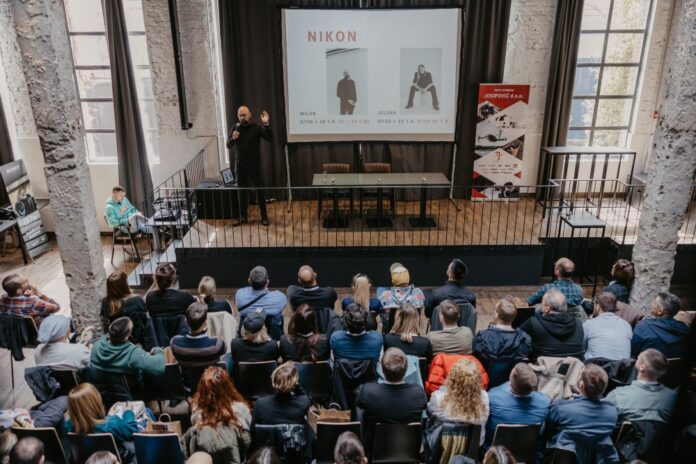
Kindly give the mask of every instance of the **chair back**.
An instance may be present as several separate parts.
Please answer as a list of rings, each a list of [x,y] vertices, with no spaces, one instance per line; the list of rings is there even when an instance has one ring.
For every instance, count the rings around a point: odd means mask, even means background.
[[[333,332],[342,328],[342,323],[340,318],[332,308],[325,307],[323,308],[311,308],[314,312],[317,329],[317,333],[326,335],[329,340]]]
[[[424,384],[428,377],[429,371],[429,363],[427,358],[421,357],[423,358],[419,358],[419,366],[421,377],[423,381],[423,385]]]
[[[534,307],[516,307],[517,314],[515,318],[512,323],[512,328],[517,328],[522,325],[525,321],[529,319],[535,314],[536,308]]]
[[[188,327],[185,316],[182,314],[178,314],[174,315],[157,315],[151,316],[151,319],[157,340],[157,346],[164,348],[169,346],[171,338],[177,335],[184,335]]]
[[[337,174],[350,173],[351,166],[347,163],[322,163],[322,170],[330,174]]]
[[[376,362],[372,360],[335,359],[332,376],[332,399],[344,409],[354,410],[355,405],[355,391],[360,385],[377,380],[377,373]]]
[[[181,371],[183,383],[187,392],[192,396],[196,391],[200,378],[208,367],[212,366],[216,366],[221,368],[227,372],[227,368],[225,362],[218,362],[210,365],[194,366],[179,366]]]
[[[235,338],[238,331],[239,324],[236,318],[226,311],[218,311],[216,312],[209,312],[207,316],[208,334],[211,337],[221,339],[225,344],[228,351],[230,350],[231,342]]]
[[[372,458],[371,462],[374,464],[385,463],[420,463],[420,452],[422,433],[422,427],[420,423],[402,424],[396,424],[376,423],[374,437],[373,443],[377,445],[372,447]]]
[[[75,372],[71,370],[63,370],[51,369],[51,377],[57,381],[60,385],[59,389],[54,396],[59,396],[68,395],[71,389],[76,387],[79,383],[77,376]]]
[[[113,453],[118,459],[120,464],[121,458],[119,454],[117,446],[112,434],[108,433],[98,433],[83,435],[70,432],[68,436],[71,452],[71,460],[73,464],[84,464],[89,457],[96,452],[101,451],[107,451]]]
[[[12,427],[12,431],[16,436],[18,441],[29,436],[37,439],[43,443],[45,460],[47,464],[67,464],[67,457],[64,449],[57,432],[54,427],[34,428],[24,428]]]
[[[331,394],[331,380],[332,370],[328,361],[321,361],[317,362],[309,362],[295,363],[299,378],[299,383],[305,391],[310,397],[314,403],[325,404],[329,401]]]
[[[254,441],[253,448],[257,448],[265,446],[273,448],[281,458],[282,462],[291,463],[305,462],[303,458],[308,438],[306,433],[304,424],[287,424],[265,425],[255,424],[253,432]]]
[[[687,364],[683,358],[668,358],[668,370],[659,380],[662,384],[671,389],[678,387],[682,382],[685,376],[687,368]]]
[[[462,303],[457,305],[460,311],[458,323],[458,327],[466,326],[470,328],[473,334],[476,334],[477,318],[476,309],[469,303]],[[438,305],[433,311],[430,322],[430,331],[442,330],[442,325],[439,318],[440,308]]]
[[[552,457],[551,464],[577,464],[577,459],[575,453],[569,450],[561,449],[556,448],[552,450]]]
[[[165,366],[165,370],[163,374],[157,375],[143,374],[143,382],[144,398],[145,402],[154,401],[182,401],[187,399],[187,393],[184,384],[180,368],[177,363],[170,363]]]
[[[106,409],[108,410],[114,403],[121,401],[132,401],[133,398],[129,384],[124,374],[110,373],[90,366],[80,371],[78,376],[81,383],[87,382],[93,384],[100,393]]]
[[[270,395],[275,393],[271,380],[272,373],[277,367],[276,361],[268,361],[264,362],[240,362],[235,364],[234,373],[235,384],[240,393],[246,398],[252,401],[256,401],[259,397]]]
[[[365,173],[391,173],[391,163],[363,163],[363,169]]]
[[[360,438],[360,422],[346,422],[342,423],[322,422],[317,422],[317,435],[315,456],[316,464],[329,464],[334,463],[334,448],[339,436],[344,432],[349,431],[354,433]]]
[[[135,446],[136,458],[138,463],[153,463],[184,464],[184,458],[179,441],[178,435],[174,433],[158,434],[149,434],[135,433],[133,436]]]
[[[38,329],[34,320],[31,316],[21,316],[22,323],[25,329],[25,332],[27,337],[23,343],[23,347],[30,348],[35,348],[38,344]]]
[[[534,425],[500,424],[496,428],[492,443],[492,446],[501,445],[507,448],[512,454],[517,462],[534,463],[538,443],[540,427],[539,425]]]

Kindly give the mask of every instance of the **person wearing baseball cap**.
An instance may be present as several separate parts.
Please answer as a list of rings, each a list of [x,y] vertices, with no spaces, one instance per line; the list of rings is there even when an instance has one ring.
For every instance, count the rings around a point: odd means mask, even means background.
[[[280,354],[277,341],[271,339],[266,328],[266,320],[267,316],[264,310],[260,308],[244,316],[241,326],[241,337],[234,339],[231,344],[231,353],[233,362],[260,362],[277,360]]]
[[[467,266],[460,258],[454,258],[448,265],[446,273],[448,279],[443,286],[432,289],[427,295],[425,306],[425,313],[426,317],[431,318],[434,308],[439,306],[442,301],[449,300],[458,305],[469,303],[475,307],[476,305],[476,295],[464,285],[463,281],[468,272]]]
[[[391,314],[393,309],[397,308],[406,303],[410,304],[419,310],[424,307],[425,297],[422,291],[414,285],[410,283],[410,275],[408,270],[403,264],[396,262],[391,265],[390,268],[392,287],[383,291],[378,298],[384,309],[383,327],[387,332],[391,327],[390,321],[394,319]]]

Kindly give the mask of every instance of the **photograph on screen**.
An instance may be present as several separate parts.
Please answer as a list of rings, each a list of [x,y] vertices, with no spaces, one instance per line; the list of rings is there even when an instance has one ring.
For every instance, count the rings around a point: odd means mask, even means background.
[[[436,114],[440,112],[440,104],[438,98],[438,89],[441,89],[442,48],[402,48],[400,52],[400,71],[401,81],[400,89],[401,113],[406,114]]]
[[[326,50],[327,114],[334,115],[340,115],[367,114],[367,109],[367,48],[332,48]],[[361,99],[357,100],[359,95]]]

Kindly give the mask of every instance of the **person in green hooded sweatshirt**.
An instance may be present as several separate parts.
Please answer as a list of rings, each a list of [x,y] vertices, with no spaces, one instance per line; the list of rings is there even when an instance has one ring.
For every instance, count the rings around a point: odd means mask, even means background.
[[[93,367],[106,372],[132,375],[140,380],[142,373],[156,375],[164,373],[166,364],[165,353],[161,347],[154,347],[150,353],[129,341],[133,326],[132,321],[127,317],[122,317],[113,321],[109,327],[109,334],[101,337],[93,344],[90,362]]]
[[[153,239],[155,248],[160,249],[159,237],[154,228],[145,224],[147,220],[143,214],[130,202],[126,196],[126,190],[122,187],[118,185],[113,187],[112,192],[112,196],[107,199],[105,210],[105,216],[108,226],[112,228],[119,227],[130,230],[133,233],[138,232],[151,234]]]

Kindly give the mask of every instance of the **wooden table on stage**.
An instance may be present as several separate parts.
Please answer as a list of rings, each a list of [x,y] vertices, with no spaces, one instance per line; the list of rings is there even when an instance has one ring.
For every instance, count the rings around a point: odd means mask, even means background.
[[[347,220],[339,218],[338,207],[338,187],[357,189],[372,189],[377,191],[377,212],[373,222],[379,227],[393,227],[392,221],[388,218],[384,218],[382,204],[384,188],[420,188],[420,208],[418,216],[409,218],[410,225],[415,228],[430,227],[436,227],[437,223],[433,218],[427,216],[426,200],[428,188],[445,187],[450,187],[450,182],[443,173],[386,173],[376,174],[358,173],[336,174],[314,174],[312,186],[330,188],[333,192],[333,217],[325,223],[325,227],[347,227]]]

